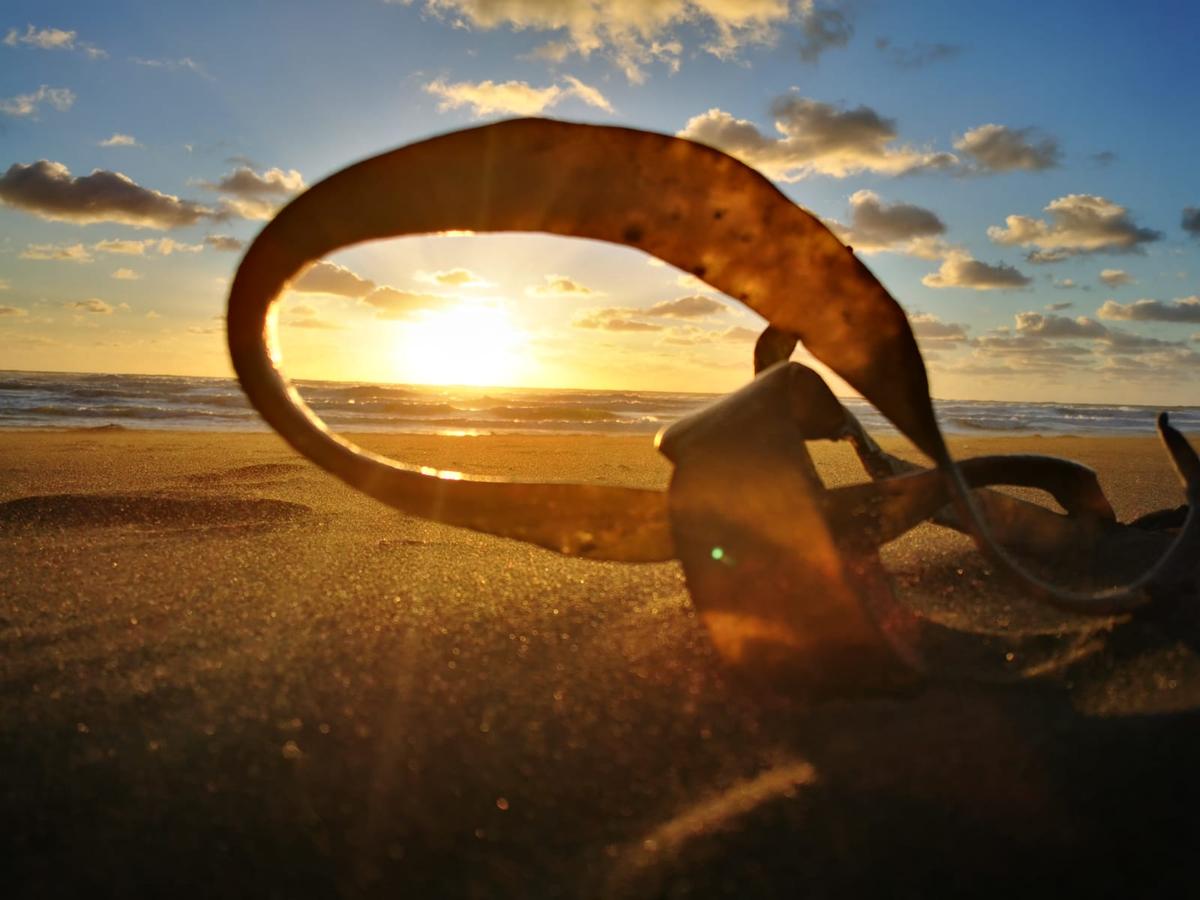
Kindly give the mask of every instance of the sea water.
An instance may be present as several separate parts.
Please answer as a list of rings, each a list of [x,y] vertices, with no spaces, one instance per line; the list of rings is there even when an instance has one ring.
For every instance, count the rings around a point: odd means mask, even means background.
[[[717,395],[652,391],[445,387],[298,380],[297,386],[307,403],[335,430],[350,432],[435,433],[466,435],[518,433],[652,434],[669,423],[713,401]],[[70,428],[108,426],[160,429],[258,431],[267,429],[232,378],[0,371],[0,427],[47,427]],[[1154,434],[1158,406],[941,400],[934,403],[943,428],[947,433],[1052,434]],[[889,433],[895,429],[868,404],[858,398],[843,401],[870,432]],[[1174,425],[1184,431],[1200,431],[1200,407],[1168,407]]]

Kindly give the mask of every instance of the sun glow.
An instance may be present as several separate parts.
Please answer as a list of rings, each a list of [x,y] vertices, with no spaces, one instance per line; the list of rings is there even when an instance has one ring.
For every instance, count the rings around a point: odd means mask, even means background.
[[[428,313],[415,320],[400,323],[395,360],[399,377],[407,383],[487,386],[513,385],[519,381],[528,365],[526,334],[513,324],[506,308],[490,303],[462,303],[455,307]]]

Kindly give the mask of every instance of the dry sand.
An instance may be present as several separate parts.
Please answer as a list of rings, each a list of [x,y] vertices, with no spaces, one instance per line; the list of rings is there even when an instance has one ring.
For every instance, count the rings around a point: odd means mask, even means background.
[[[691,611],[678,566],[588,563],[398,515],[312,468],[271,435],[83,431],[0,433],[0,874],[5,896],[451,897],[712,896],[1148,895],[1194,872],[1200,795],[1200,671],[1195,642],[1149,627],[1055,683],[1013,687],[937,683],[911,696],[852,698],[816,703],[730,684]],[[430,438],[406,436],[363,441],[408,462],[496,475],[664,487],[670,470],[645,439],[562,437]],[[928,525],[886,553],[904,599],[955,625],[1021,630],[1058,618],[1006,592],[961,538]],[[1180,491],[1154,439],[960,440],[959,454],[1026,451],[1064,455],[1096,467],[1122,519],[1181,502]],[[842,450],[822,450],[830,482],[857,478]]]

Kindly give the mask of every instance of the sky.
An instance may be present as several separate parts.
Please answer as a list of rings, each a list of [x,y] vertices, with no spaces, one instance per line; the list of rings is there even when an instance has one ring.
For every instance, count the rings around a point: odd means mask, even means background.
[[[881,2],[877,0],[363,0],[202,4],[8,0],[0,14],[0,369],[228,375],[222,318],[228,286],[245,246],[289,197],[351,163],[432,135],[514,116],[537,115],[675,134],[718,147],[757,168],[849,243],[910,315],[937,398],[1200,405],[1200,73],[1195,52],[1200,6],[1192,2]],[[296,377],[520,386],[725,391],[746,382],[761,318],[701,283],[632,249],[537,235],[409,237],[352,248],[320,263],[292,283],[280,316],[285,369]]]

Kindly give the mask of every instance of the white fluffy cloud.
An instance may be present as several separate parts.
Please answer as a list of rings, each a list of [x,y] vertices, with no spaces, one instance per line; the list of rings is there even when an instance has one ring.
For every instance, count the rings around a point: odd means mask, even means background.
[[[1030,262],[1053,262],[1075,255],[1099,252],[1134,252],[1140,250],[1143,244],[1157,240],[1162,236],[1159,232],[1138,226],[1132,221],[1126,208],[1101,196],[1082,194],[1073,194],[1055,199],[1045,207],[1046,220],[1017,215],[1007,216],[1005,227],[993,226],[987,230],[989,238],[999,245],[1031,247]]]
[[[94,45],[76,40],[78,36],[76,31],[47,27],[40,29],[28,23],[24,33],[15,28],[10,29],[3,40],[4,45],[11,47],[24,46],[45,50],[79,50],[92,59],[106,58],[107,53]]]
[[[1031,279],[1012,266],[1003,263],[991,264],[974,259],[967,252],[955,250],[945,258],[937,272],[923,276],[922,284],[935,288],[968,288],[978,290],[1015,289],[1030,284]]]
[[[200,182],[202,187],[223,195],[221,202],[222,210],[229,215],[251,220],[266,220],[271,218],[285,199],[305,189],[306,185],[301,173],[295,169],[285,170],[275,167],[267,169],[260,173],[242,164],[216,181]]]
[[[423,310],[435,309],[445,306],[452,298],[436,295],[405,291],[386,285],[379,285],[372,280],[361,276],[344,266],[323,260],[314,264],[290,284],[290,291],[298,293],[321,294],[332,296],[357,299],[374,310],[378,319],[401,319]],[[323,327],[309,323],[298,327]]]
[[[77,97],[69,88],[55,88],[43,84],[34,92],[15,96],[5,99],[0,99],[0,113],[19,118],[35,116],[43,105],[48,105],[61,112],[69,110]]]
[[[488,29],[506,27],[514,30],[546,33],[550,39],[533,52],[536,58],[559,63],[574,55],[586,58],[596,54],[612,61],[632,83],[644,81],[646,67],[657,62],[676,72],[686,51],[684,41],[699,36],[699,46],[720,58],[733,58],[747,45],[773,43],[784,26],[793,25],[799,29],[799,49],[802,57],[811,61],[830,48],[846,44],[852,33],[852,22],[840,3],[820,3],[815,0],[600,0],[390,0],[408,5],[416,1],[426,10],[461,27]]]
[[[755,124],[715,108],[692,118],[678,134],[683,137],[708,144],[736,156],[776,180],[792,183],[814,173],[842,177],[860,172],[873,172],[896,175],[931,169],[945,169],[956,165],[957,159],[953,154],[917,148],[896,143],[898,134],[895,122],[864,106],[846,110],[795,94],[777,98],[772,108],[777,136],[763,134]]]
[[[497,114],[536,115],[571,98],[612,113],[613,107],[600,91],[571,76],[566,76],[561,84],[552,84],[542,88],[534,87],[527,82],[514,80],[503,82],[490,81],[450,83],[440,79],[425,84],[425,90],[439,99],[439,109],[446,110],[467,107],[476,118]]]
[[[974,160],[981,170],[998,172],[1018,170],[1037,171],[1055,167],[1059,164],[1061,153],[1057,142],[1054,138],[1039,134],[1032,128],[1015,129],[997,124],[985,124],[969,130],[957,139],[954,144],[955,148]]]
[[[1074,318],[1050,314],[1046,315],[1033,311],[1017,313],[1015,318],[1016,330],[1019,334],[1028,334],[1051,339],[1062,338],[1104,338],[1109,332],[1103,325],[1087,317],[1082,316]]]
[[[354,298],[364,297],[376,288],[375,282],[361,277],[346,267],[327,261],[317,261],[289,285],[291,291],[303,293],[312,293]]]
[[[905,203],[888,204],[872,191],[860,189],[849,198],[851,214],[848,226],[833,221],[828,224],[839,238],[861,252],[896,251],[929,258],[945,255],[937,240],[947,229],[936,213],[919,206]]]
[[[139,143],[133,136],[120,133],[114,133],[110,137],[99,142],[99,146],[108,148],[117,147],[141,147]]]
[[[1098,277],[1101,282],[1110,287],[1116,287],[1132,283],[1134,279],[1125,271],[1120,269],[1106,268],[1101,271]]]

